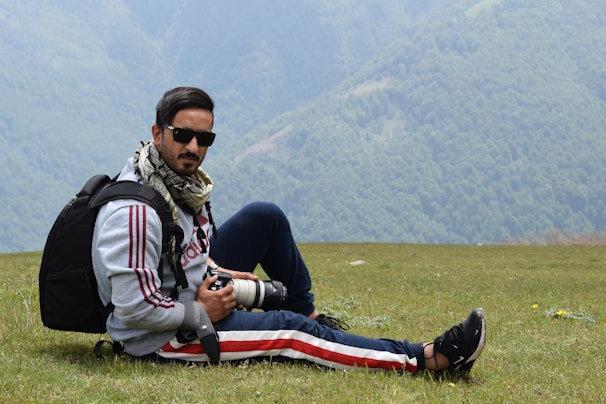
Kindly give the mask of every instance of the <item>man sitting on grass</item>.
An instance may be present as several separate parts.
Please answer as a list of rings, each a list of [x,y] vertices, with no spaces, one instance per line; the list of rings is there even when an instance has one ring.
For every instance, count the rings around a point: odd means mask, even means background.
[[[414,372],[418,370],[469,370],[481,353],[485,342],[486,325],[483,310],[476,309],[461,323],[430,342],[411,343],[407,340],[371,339],[344,332],[339,322],[318,312],[314,305],[310,275],[292,236],[288,221],[279,207],[269,203],[254,203],[246,206],[220,227],[218,237],[209,233],[214,226],[208,201],[214,183],[200,166],[214,140],[214,102],[202,89],[180,86],[165,93],[157,105],[156,122],[151,128],[152,141],[142,144],[120,173],[119,180],[136,181],[152,187],[165,197],[171,207],[175,224],[183,230],[179,261],[188,286],[175,288],[179,275],[174,273],[174,247],[169,251],[162,251],[162,224],[154,209],[144,203],[129,199],[111,201],[100,209],[96,222],[92,250],[93,262],[101,299],[104,304],[112,302],[115,308],[107,320],[107,329],[112,338],[123,343],[125,351],[134,357],[163,361],[190,361],[211,362],[270,357],[295,360],[305,360],[333,368],[360,367]],[[233,279],[253,281],[259,279],[252,272],[259,263],[271,279],[282,282],[288,289],[284,310],[242,311],[231,283],[219,288],[211,288],[218,280],[218,275],[206,276],[208,268],[230,274]]]

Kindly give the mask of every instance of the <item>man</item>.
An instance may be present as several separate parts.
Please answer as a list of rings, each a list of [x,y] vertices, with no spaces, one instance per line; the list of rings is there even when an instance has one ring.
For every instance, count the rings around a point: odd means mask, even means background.
[[[116,306],[107,321],[108,332],[114,340],[123,342],[125,351],[132,356],[157,360],[174,360],[212,362],[264,357],[277,357],[295,360],[301,359],[334,368],[362,367],[413,372],[420,370],[469,370],[482,351],[485,340],[485,321],[482,309],[474,309],[467,319],[431,342],[419,343],[385,339],[370,339],[340,331],[338,324],[317,311],[314,305],[310,276],[291,234],[289,224],[283,213],[274,204],[254,203],[244,208],[222,226],[215,238],[208,235],[213,224],[208,200],[213,184],[211,179],[200,167],[213,140],[214,102],[203,90],[190,87],[178,87],[165,93],[157,106],[156,121],[152,128],[153,141],[141,145],[122,171],[118,179],[142,182],[160,192],[170,204],[174,220],[183,230],[181,265],[187,281],[187,287],[174,288],[176,281],[173,255],[162,250],[162,227],[157,213],[144,203],[129,199],[113,201],[101,208],[96,222],[92,250],[93,262],[101,299],[106,304],[110,301]],[[280,280],[289,289],[286,310],[259,312],[236,310],[238,305],[232,284],[216,290],[210,290],[218,275],[205,276],[208,266],[229,273],[235,279],[258,280],[252,272],[258,263],[272,279]]]

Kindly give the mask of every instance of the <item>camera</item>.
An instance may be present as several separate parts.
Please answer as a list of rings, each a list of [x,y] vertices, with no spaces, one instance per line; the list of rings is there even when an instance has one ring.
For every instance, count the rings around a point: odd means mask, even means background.
[[[280,282],[275,280],[265,281],[257,281],[238,279],[233,279],[229,273],[215,270],[208,270],[205,275],[205,278],[217,275],[218,279],[208,288],[211,290],[220,290],[228,284],[232,283],[236,297],[236,302],[249,310],[256,308],[266,311],[271,310],[281,310],[287,298],[287,288]]]

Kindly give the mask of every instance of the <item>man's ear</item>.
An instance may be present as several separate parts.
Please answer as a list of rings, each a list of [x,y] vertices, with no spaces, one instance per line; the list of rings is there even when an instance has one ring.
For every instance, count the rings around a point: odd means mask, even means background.
[[[159,146],[161,141],[163,132],[162,128],[154,124],[151,128],[152,135],[153,137],[153,141],[156,146]]]

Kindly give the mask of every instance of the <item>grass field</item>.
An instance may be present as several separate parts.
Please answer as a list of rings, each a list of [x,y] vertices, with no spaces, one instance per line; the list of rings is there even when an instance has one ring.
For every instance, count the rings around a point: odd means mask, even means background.
[[[342,372],[301,364],[256,363],[210,367],[139,363],[124,356],[114,357],[108,352],[103,359],[96,359],[91,349],[100,336],[53,331],[43,327],[39,317],[37,275],[41,253],[0,254],[0,402],[264,402],[268,403],[429,402],[606,402],[606,354],[606,246],[453,246],[374,244],[302,244],[300,248],[312,272],[317,305],[323,311],[341,318],[350,323],[352,332],[371,337],[407,338],[413,341],[430,340],[467,316],[472,307],[484,307],[487,319],[487,346],[468,377],[447,376],[436,378],[430,372],[413,375],[361,370]]]

